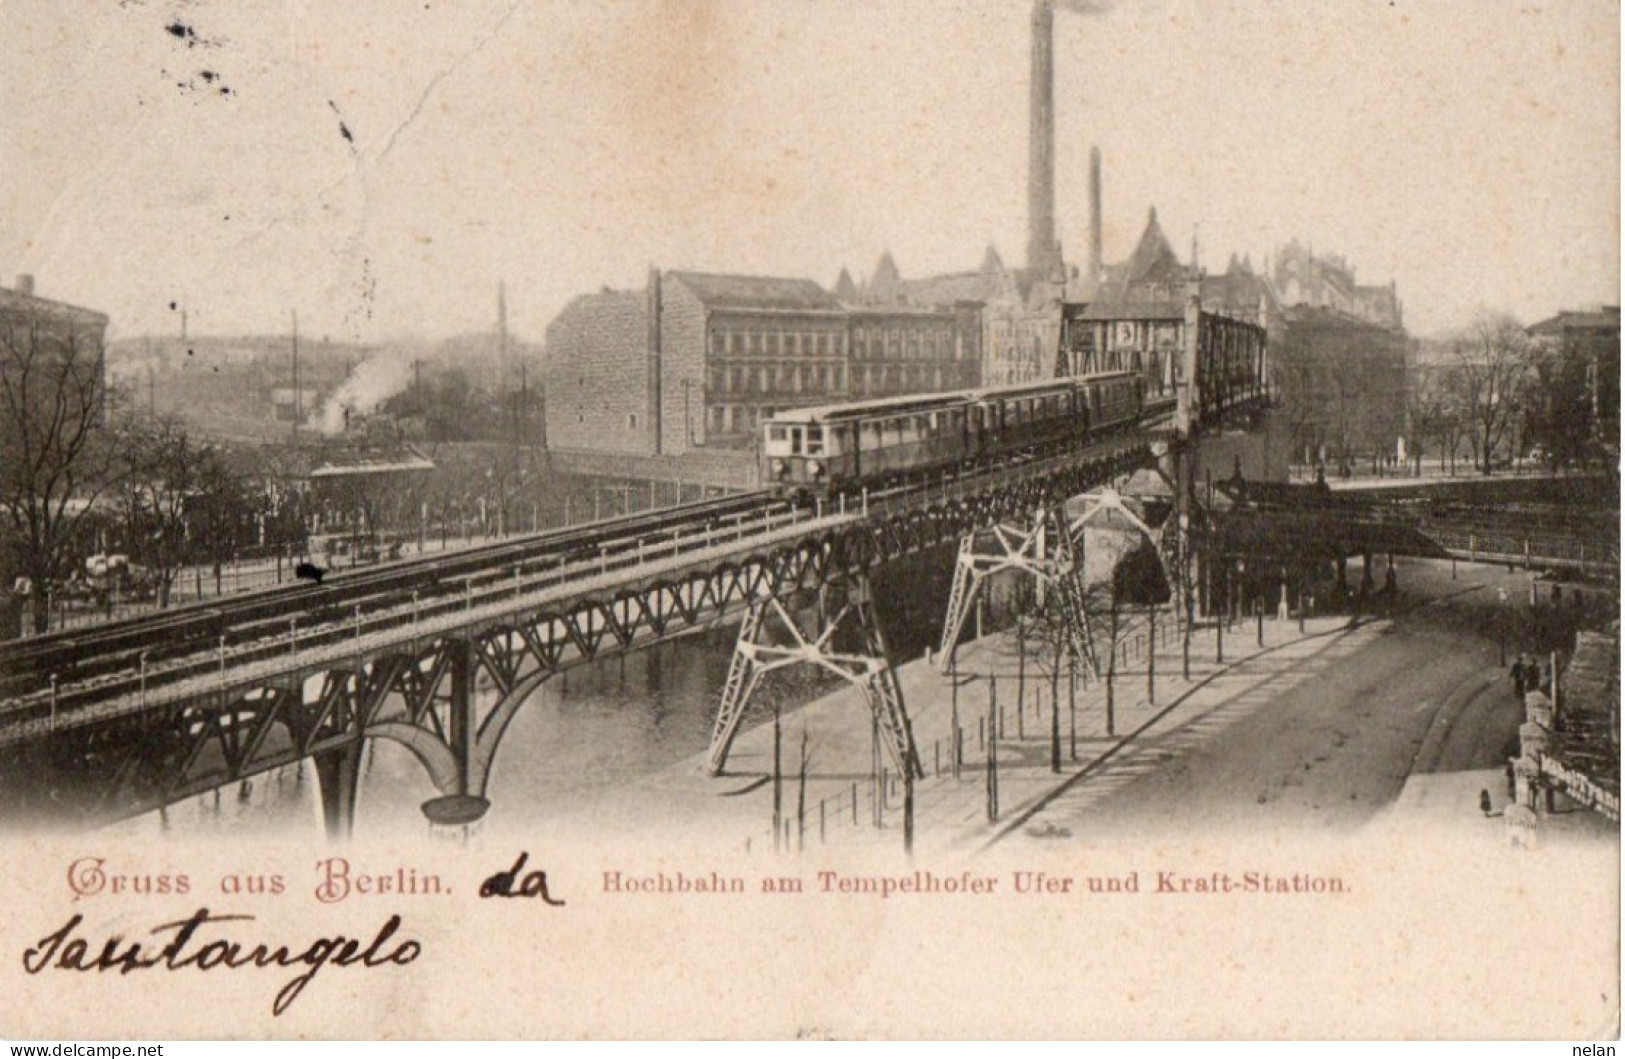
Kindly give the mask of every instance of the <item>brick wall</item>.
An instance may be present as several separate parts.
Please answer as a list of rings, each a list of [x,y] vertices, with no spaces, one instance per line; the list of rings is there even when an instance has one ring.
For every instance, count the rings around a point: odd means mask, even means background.
[[[699,299],[681,280],[668,276],[663,286],[662,309],[662,450],[665,455],[680,455],[706,443],[706,373],[705,369],[706,309]]]
[[[547,331],[546,384],[546,436],[550,448],[648,455],[654,453],[653,426],[649,421],[649,373],[647,308],[644,292],[605,291],[576,298],[550,324]]]

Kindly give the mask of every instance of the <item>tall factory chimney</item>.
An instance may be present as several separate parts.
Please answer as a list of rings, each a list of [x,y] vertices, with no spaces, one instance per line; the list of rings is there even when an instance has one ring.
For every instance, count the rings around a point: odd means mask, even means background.
[[[1103,269],[1101,155],[1099,147],[1091,147],[1089,181],[1089,241],[1085,289],[1088,296],[1092,298],[1098,294]]]
[[[1032,47],[1030,76],[1029,237],[1027,251],[1027,269],[1039,276],[1047,275],[1051,270],[1055,256],[1054,123],[1053,25],[1054,19],[1053,0],[1034,0],[1032,15]]]

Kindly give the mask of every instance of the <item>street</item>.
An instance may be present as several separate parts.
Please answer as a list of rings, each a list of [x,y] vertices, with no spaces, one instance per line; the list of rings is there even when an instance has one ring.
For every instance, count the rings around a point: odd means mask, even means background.
[[[1182,831],[1188,828],[1244,829],[1251,833],[1313,829],[1353,830],[1395,801],[1411,775],[1502,768],[1514,751],[1520,712],[1495,643],[1483,630],[1503,584],[1513,600],[1527,590],[1527,574],[1462,563],[1457,581],[1451,581],[1449,564],[1415,561],[1397,567],[1406,608],[1390,621],[1336,634],[1326,649],[1284,667],[1264,656],[1237,669],[1271,667],[1273,675],[1246,695],[1255,702],[1228,723],[1204,731],[1202,723],[1210,711],[1200,708],[1170,716],[1167,729],[1148,732],[1140,746],[1121,761],[1110,793],[1084,799],[1088,778],[1030,818],[1028,831],[1066,830],[1091,836],[1144,834],[1148,828]]]

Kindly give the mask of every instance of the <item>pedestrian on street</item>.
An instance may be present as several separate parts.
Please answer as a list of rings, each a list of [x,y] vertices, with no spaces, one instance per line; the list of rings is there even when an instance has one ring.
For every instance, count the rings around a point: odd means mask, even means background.
[[[1522,655],[1514,659],[1511,668],[1511,674],[1517,698],[1521,701],[1525,693],[1525,668]]]

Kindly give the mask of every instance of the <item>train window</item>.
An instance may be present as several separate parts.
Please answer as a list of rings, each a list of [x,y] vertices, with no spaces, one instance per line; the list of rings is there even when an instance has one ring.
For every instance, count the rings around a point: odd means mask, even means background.
[[[800,455],[802,452],[802,444],[803,440],[801,427],[792,427],[790,430],[790,437],[791,445],[790,450],[793,455]]]
[[[776,442],[784,442],[787,438],[787,433],[786,428],[780,425],[770,425],[769,430],[769,440]]]
[[[807,431],[807,455],[821,455],[824,451],[824,435],[822,426],[808,426]]]

